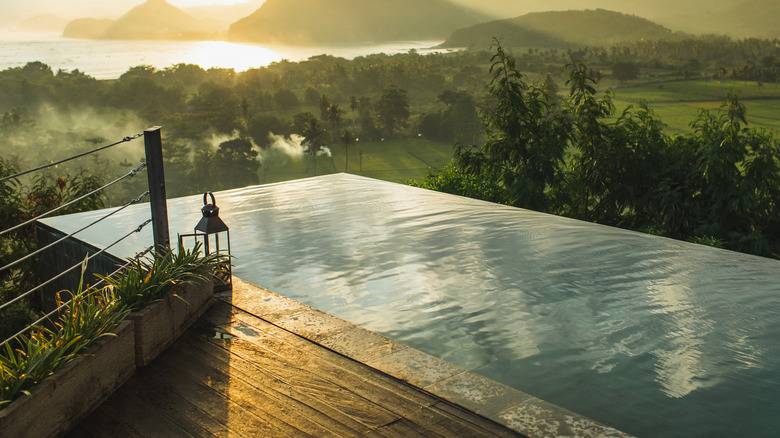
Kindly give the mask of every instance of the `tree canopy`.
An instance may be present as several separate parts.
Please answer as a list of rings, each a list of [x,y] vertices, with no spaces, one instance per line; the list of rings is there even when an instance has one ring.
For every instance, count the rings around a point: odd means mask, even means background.
[[[688,133],[672,136],[665,134],[659,119],[645,103],[630,107],[616,116],[610,93],[598,94],[596,87],[598,80],[584,64],[572,57],[569,66],[568,97],[560,102],[548,93],[549,84],[531,84],[497,42],[491,70],[492,78],[488,88],[492,99],[483,116],[484,141],[479,145],[458,145],[454,162],[440,169],[433,169],[415,185],[615,226],[635,229],[760,255],[780,257],[780,143],[774,133],[749,127],[745,107],[736,94],[730,93],[719,110],[701,110]]]

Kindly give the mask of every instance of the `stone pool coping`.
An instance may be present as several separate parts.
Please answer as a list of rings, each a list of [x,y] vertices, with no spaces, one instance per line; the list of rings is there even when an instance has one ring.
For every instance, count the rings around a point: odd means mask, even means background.
[[[311,307],[234,277],[232,291],[216,294],[217,298],[309,340],[465,408],[529,437],[630,437],[627,434],[487,378]]]

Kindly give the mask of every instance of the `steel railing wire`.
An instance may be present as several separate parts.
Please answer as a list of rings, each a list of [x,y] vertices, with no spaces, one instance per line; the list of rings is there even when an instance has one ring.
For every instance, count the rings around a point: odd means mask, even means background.
[[[29,324],[23,329],[0,343],[0,347],[23,335],[29,331],[34,327],[41,325],[45,321],[51,321],[51,317],[60,311],[62,307],[67,306],[73,300],[71,299],[52,311],[46,314],[37,320]],[[149,253],[154,249],[154,245],[152,245],[145,249],[145,250],[135,254],[134,259],[138,259]],[[128,262],[121,266],[110,274],[107,276],[113,276],[129,266],[132,262]],[[87,288],[87,291],[97,289],[99,285],[105,281],[101,279],[93,285]],[[77,266],[81,266],[81,262],[80,264]]]
[[[78,264],[74,265],[66,270],[61,272],[57,275],[25,292],[1,305],[0,306],[0,311],[20,301],[31,294],[36,291],[80,267],[83,262],[79,262]],[[136,228],[104,248],[91,255],[87,258],[87,262],[98,256],[135,233],[139,233],[145,226],[153,221],[149,219]]]
[[[137,173],[146,168],[153,170],[161,175],[162,160],[159,127],[154,127],[141,133],[125,137],[119,141],[55,162],[11,175],[0,178],[0,183],[48,168],[134,140],[143,136],[145,141],[145,148],[148,162],[151,153],[153,166],[147,167],[146,161],[126,174],[107,184],[80,197],[13,227],[0,231],[0,237],[27,226],[38,220],[64,209],[100,192],[125,179],[134,177]],[[136,228],[109,245],[86,257],[84,261],[69,268],[31,289],[0,305],[0,312],[28,297],[35,292],[68,274],[82,266],[87,266],[92,259],[99,256],[134,233],[139,233],[147,225],[152,222],[156,228],[155,209],[152,207],[152,219],[148,219]],[[80,229],[66,236],[15,261],[0,267],[1,273],[25,261],[88,228],[130,206],[140,202],[149,195],[153,199],[165,199],[164,188],[161,195],[157,189],[153,189],[150,182],[149,190],[135,199]],[[0,343],[0,347],[21,336],[50,318],[62,308],[61,304],[58,308],[39,319],[29,324],[21,331]],[[135,255],[136,260],[152,251],[157,245],[157,238],[155,234],[155,244]],[[95,290],[104,280],[100,280],[93,285],[87,287],[86,291]],[[114,275],[133,262],[129,261],[124,265],[109,275]]]
[[[140,171],[144,169],[148,164],[143,163],[123,176],[118,178],[111,182],[95,190],[67,203],[33,218],[25,222],[2,231],[0,231],[0,236],[19,229],[31,224],[37,220],[48,216],[53,213],[68,207],[85,199],[127,178],[133,177]]]
[[[116,146],[120,144],[134,140],[143,136],[143,133],[140,133],[124,137],[123,139],[108,145],[103,146],[65,159],[52,163],[28,170],[12,175],[0,178],[0,183],[10,179],[17,178],[24,175],[58,165],[72,160]]]
[[[1,272],[21,263],[73,236],[112,216],[130,206],[140,202],[149,195],[149,191],[146,192],[122,206],[99,218],[76,231],[61,238],[15,261],[0,267],[0,272]]]

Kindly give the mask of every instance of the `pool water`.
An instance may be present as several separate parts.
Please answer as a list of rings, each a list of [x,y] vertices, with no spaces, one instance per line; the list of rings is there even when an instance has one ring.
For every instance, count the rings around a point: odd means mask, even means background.
[[[216,193],[221,216],[230,227],[236,276],[350,321],[505,384],[637,436],[775,436],[780,427],[780,261],[767,259],[345,174],[339,174]],[[90,243],[103,246],[144,220],[148,207],[136,206],[81,236]],[[201,196],[168,200],[171,234],[190,232],[200,218]],[[151,229],[118,246],[114,253],[125,258],[151,243]],[[91,212],[43,221],[68,232],[100,213]]]

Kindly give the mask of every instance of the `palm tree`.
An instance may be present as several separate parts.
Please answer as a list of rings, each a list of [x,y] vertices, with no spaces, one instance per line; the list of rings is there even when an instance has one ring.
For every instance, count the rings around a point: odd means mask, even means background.
[[[355,127],[355,119],[356,119],[355,115],[358,110],[360,107],[360,100],[355,96],[351,96],[350,99],[350,109],[352,113],[352,120],[353,130]]]
[[[331,125],[331,129],[335,132],[335,128],[339,126],[342,122],[342,118],[343,112],[338,104],[331,104],[326,111],[326,118]]]
[[[322,94],[324,95],[321,95],[319,103],[320,115],[323,119],[327,118],[327,114],[328,110],[331,106],[331,103],[327,95]]]
[[[343,134],[340,138],[341,143],[344,145],[345,153],[345,172],[348,172],[348,157],[349,155],[348,150],[348,146],[356,141],[356,139],[351,131],[347,130],[343,130]]]
[[[301,144],[307,147],[307,153],[313,158],[314,168],[314,174],[316,177],[316,162],[317,156],[327,142],[328,140],[328,135],[326,130],[321,125],[319,119],[312,117],[307,120],[304,123],[302,135],[304,139]]]

